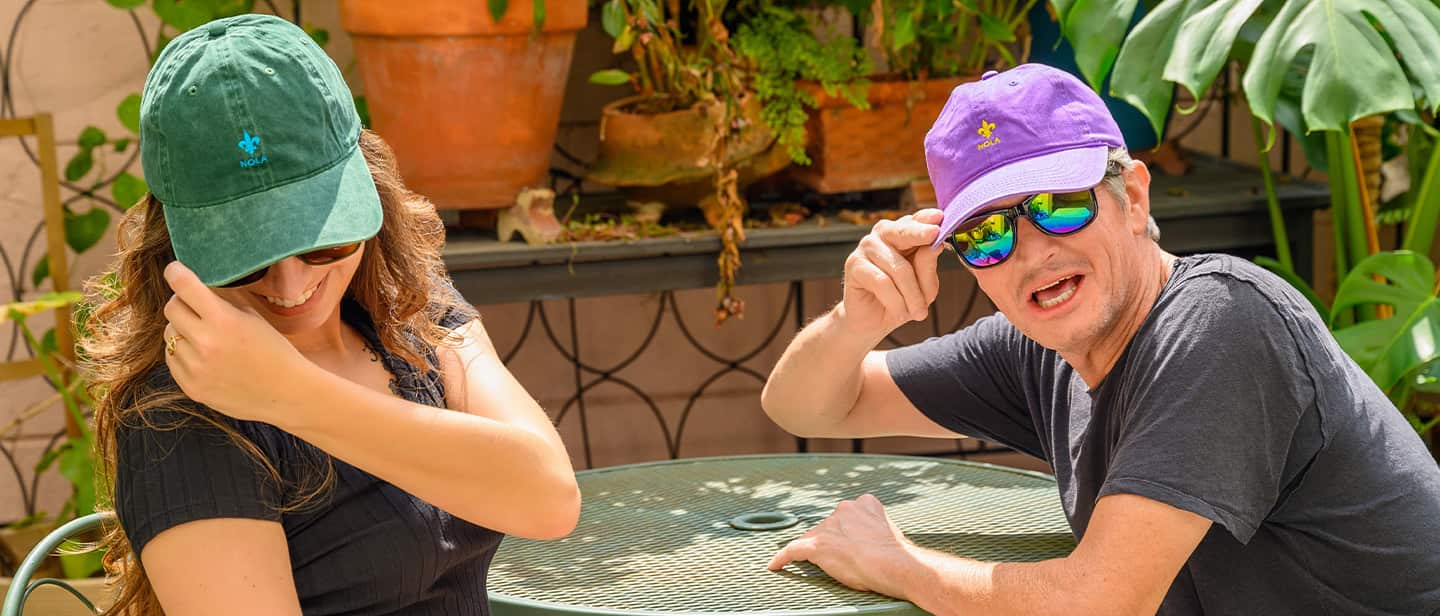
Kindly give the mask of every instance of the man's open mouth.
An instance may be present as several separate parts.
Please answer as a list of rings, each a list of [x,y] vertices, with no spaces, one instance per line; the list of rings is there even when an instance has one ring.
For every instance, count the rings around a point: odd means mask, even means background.
[[[1072,298],[1083,280],[1083,276],[1078,274],[1063,277],[1033,291],[1029,297],[1042,309],[1050,309],[1060,305]]]

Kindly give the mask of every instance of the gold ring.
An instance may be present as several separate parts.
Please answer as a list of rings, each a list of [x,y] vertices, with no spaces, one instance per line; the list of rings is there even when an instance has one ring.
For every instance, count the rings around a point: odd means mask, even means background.
[[[174,355],[177,342],[183,338],[178,334],[174,336],[165,338],[165,344],[167,355]]]

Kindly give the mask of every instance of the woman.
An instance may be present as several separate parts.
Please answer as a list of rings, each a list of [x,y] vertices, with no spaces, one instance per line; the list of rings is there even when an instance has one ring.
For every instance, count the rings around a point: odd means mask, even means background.
[[[204,25],[171,41],[147,78],[142,107],[142,161],[152,194],[131,209],[122,223],[119,262],[88,285],[96,305],[84,344],[96,402],[96,426],[104,475],[121,525],[108,538],[107,568],[122,582],[117,614],[486,614],[485,573],[502,533],[534,538],[559,538],[574,529],[580,497],[564,446],[546,415],[502,365],[473,309],[450,286],[438,252],[445,233],[432,205],[403,187],[391,152],[378,136],[360,128],[352,98],[335,66],[298,27],[269,16],[245,15]]]

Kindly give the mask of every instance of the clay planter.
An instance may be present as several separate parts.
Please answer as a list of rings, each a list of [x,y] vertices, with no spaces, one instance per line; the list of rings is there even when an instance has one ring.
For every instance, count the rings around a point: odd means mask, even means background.
[[[906,187],[913,181],[928,176],[923,147],[924,137],[939,114],[954,87],[979,78],[968,76],[917,81],[874,81],[868,89],[869,110],[856,109],[842,98],[826,96],[818,85],[807,84],[803,86],[816,97],[820,105],[811,115],[807,123],[809,142],[807,152],[813,163],[809,166],[794,166],[790,173],[794,179],[816,191],[826,194]]]
[[[485,209],[511,206],[522,188],[543,185],[547,175],[576,34],[586,24],[586,0],[545,0],[546,19],[536,34],[531,1],[511,0],[501,21],[493,21],[484,2],[441,0],[343,0],[340,4],[342,23],[354,38],[354,51],[363,79],[373,128],[394,147],[407,185],[445,209]]]
[[[598,158],[586,178],[617,187],[633,202],[660,202],[673,206],[692,206],[714,193],[714,171],[710,157],[720,129],[716,118],[723,113],[723,103],[702,104],[683,110],[654,114],[636,113],[629,109],[641,98],[631,97],[614,102],[604,107],[599,135]],[[747,95],[740,102],[744,127],[728,146],[727,159],[739,172],[738,182],[741,188],[784,168],[790,161],[760,120],[760,105],[755,97]]]

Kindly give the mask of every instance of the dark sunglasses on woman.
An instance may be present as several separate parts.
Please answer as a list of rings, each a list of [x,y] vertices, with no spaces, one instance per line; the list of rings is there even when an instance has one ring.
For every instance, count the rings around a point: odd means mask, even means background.
[[[356,253],[363,242],[342,245],[319,249],[299,254],[295,256],[308,265],[316,266],[329,264],[346,258]],[[226,284],[220,285],[220,288],[234,288],[255,283],[264,278],[270,266],[266,266],[241,278]]]

